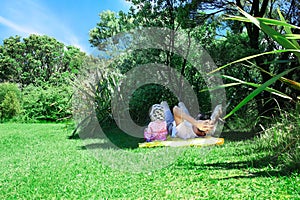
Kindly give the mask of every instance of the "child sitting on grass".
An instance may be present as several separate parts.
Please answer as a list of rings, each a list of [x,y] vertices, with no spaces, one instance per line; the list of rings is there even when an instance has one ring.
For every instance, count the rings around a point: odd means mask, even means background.
[[[147,142],[150,142],[156,140],[166,140],[168,132],[167,129],[167,124],[165,118],[164,109],[162,105],[158,104],[154,104],[151,108],[150,115],[149,113],[151,121],[148,126],[144,131],[144,137]]]

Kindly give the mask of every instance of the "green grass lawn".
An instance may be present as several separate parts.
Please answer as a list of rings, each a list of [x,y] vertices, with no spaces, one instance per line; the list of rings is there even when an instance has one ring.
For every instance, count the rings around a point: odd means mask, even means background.
[[[111,168],[103,163],[94,155],[92,150],[86,150],[83,140],[67,139],[72,131],[67,129],[64,124],[18,124],[9,123],[0,125],[0,199],[138,199],[264,199],[300,199],[300,174],[296,172],[289,174],[272,167],[269,161],[270,157],[268,153],[257,151],[255,144],[252,140],[240,140],[235,141],[225,138],[225,145],[209,148],[182,148],[183,152],[175,161],[161,169],[136,173],[128,171],[122,171]],[[158,151],[163,149],[147,149],[129,148],[122,151],[143,154]],[[98,151],[106,150],[99,147]],[[117,149],[109,149],[113,152]]]

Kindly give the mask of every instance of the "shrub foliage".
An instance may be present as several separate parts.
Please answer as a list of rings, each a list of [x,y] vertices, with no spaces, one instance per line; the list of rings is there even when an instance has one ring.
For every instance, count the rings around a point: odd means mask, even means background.
[[[0,115],[1,121],[6,120],[8,120],[16,116],[21,113],[21,92],[17,85],[16,84],[8,83],[1,83],[0,86]]]
[[[70,118],[72,113],[71,107],[71,103],[70,99],[72,94],[72,88],[67,85],[63,85],[59,87],[49,85],[41,86],[36,86],[30,85],[23,89],[23,100],[24,116],[25,120],[40,120],[53,121],[57,121],[65,119]]]

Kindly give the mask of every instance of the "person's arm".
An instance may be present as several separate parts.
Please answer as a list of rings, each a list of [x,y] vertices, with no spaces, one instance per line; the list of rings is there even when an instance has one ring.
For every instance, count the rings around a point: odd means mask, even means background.
[[[193,125],[199,129],[203,131],[208,131],[212,130],[214,126],[210,124],[210,120],[197,120],[192,117],[184,112],[183,110],[176,106],[173,108],[174,118],[177,126],[185,120],[189,122]]]
[[[144,130],[144,138],[145,138],[147,142],[151,142],[152,138],[152,131],[150,127],[152,127],[149,125],[153,122],[150,122],[146,128]]]

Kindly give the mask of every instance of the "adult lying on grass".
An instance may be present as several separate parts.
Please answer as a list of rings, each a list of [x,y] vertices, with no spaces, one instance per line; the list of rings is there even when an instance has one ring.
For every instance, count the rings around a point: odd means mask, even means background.
[[[206,136],[206,134],[213,134],[216,129],[218,120],[222,113],[222,106],[220,105],[216,106],[210,120],[199,120],[200,114],[196,119],[191,116],[183,102],[179,102],[178,106],[175,106],[173,109],[174,117],[171,111],[167,102],[164,101],[160,104],[156,104],[152,106],[150,113],[151,122],[145,130],[144,133],[145,139],[149,142],[155,140],[166,140],[167,134],[170,133],[171,137],[178,137],[184,139],[196,138],[197,137]]]

